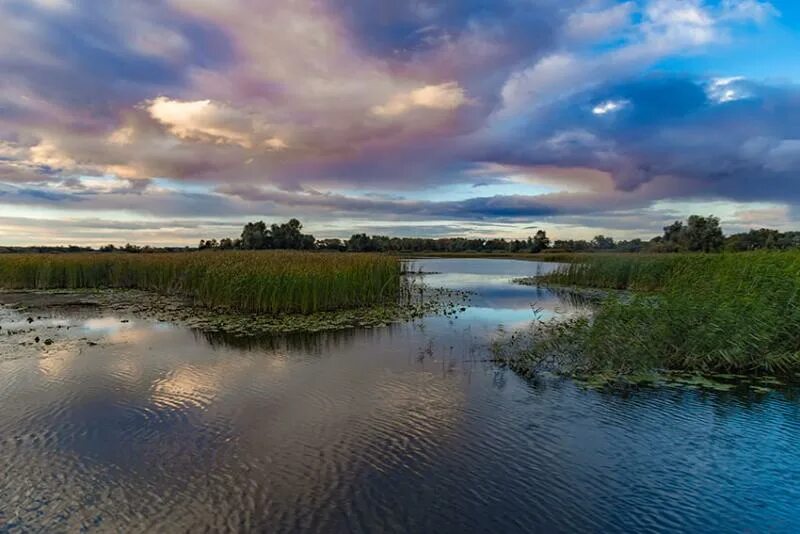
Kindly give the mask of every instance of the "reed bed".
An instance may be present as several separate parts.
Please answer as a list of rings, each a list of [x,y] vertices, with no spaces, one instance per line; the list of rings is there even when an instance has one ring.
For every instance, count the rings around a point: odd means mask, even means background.
[[[684,268],[688,264],[714,261],[711,255],[683,254],[584,254],[578,256],[572,261],[563,265],[543,278],[546,282],[558,285],[588,287],[610,289],[628,289],[638,291],[653,291],[661,289],[672,272]]]
[[[106,253],[0,255],[0,289],[70,289],[117,288],[146,290],[188,297],[198,304],[211,307],[224,307],[248,313],[300,313],[305,314],[396,302],[400,287],[401,265],[395,258],[374,254],[329,254],[293,251],[228,251],[145,254]]]
[[[686,370],[705,372],[794,373],[800,371],[800,251],[648,256],[622,255],[592,258],[579,265],[566,265],[544,279],[551,283],[589,287],[635,290],[628,298],[609,297],[599,308],[591,321],[576,322],[567,337],[561,329],[558,334],[572,347],[581,346],[582,362],[590,370],[629,373],[655,369]]]

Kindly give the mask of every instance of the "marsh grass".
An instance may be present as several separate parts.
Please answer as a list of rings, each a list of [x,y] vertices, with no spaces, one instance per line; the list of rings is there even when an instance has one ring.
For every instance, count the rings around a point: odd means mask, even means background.
[[[709,255],[697,254],[650,256],[620,255],[589,258],[583,263],[566,265],[542,279],[546,283],[587,287],[634,290],[634,296],[622,299],[611,296],[600,305],[592,318],[555,331],[544,328],[527,350],[527,359],[534,361],[557,346],[562,349],[563,357],[581,371],[631,373],[655,369],[686,370],[708,373],[719,372],[787,374],[800,371],[800,251],[787,252],[759,252]]]
[[[396,302],[400,288],[401,265],[395,258],[374,254],[325,254],[291,251],[231,251],[152,254],[96,253],[66,254],[18,254],[0,255],[0,289],[84,289],[117,288],[145,290],[188,297],[198,304],[211,307],[222,307],[249,313],[311,313],[355,308]]]

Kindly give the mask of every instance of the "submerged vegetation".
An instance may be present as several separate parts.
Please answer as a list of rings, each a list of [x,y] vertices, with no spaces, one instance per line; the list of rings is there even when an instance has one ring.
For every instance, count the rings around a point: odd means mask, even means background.
[[[569,264],[539,279],[540,283],[591,288],[633,290],[620,297],[611,292],[599,305],[593,315],[558,324],[540,324],[535,332],[513,339],[516,365],[528,369],[555,363],[575,374],[632,374],[652,371],[677,370],[706,373],[790,374],[800,372],[800,251],[723,254],[641,255],[607,255],[584,258],[581,263]]]
[[[379,255],[327,254],[293,251],[227,251],[213,252],[147,254],[101,253],[0,255],[0,289],[96,289],[105,288],[138,289],[186,297],[196,304],[214,308],[221,307],[240,312],[275,314],[287,313],[304,314],[396,303],[400,293],[401,265],[395,258]]]
[[[284,334],[304,334],[360,328],[379,328],[397,322],[417,320],[429,315],[441,315],[452,319],[465,310],[464,306],[470,299],[470,295],[463,291],[427,287],[412,280],[403,283],[403,298],[385,304],[304,314],[288,313],[272,314],[240,312],[224,307],[197,306],[189,298],[133,289],[104,289],[0,291],[0,313],[9,310],[29,318],[20,328],[0,329],[0,339],[17,342],[21,336],[26,341],[20,344],[35,345],[35,336],[59,338],[53,328],[43,331],[41,319],[51,317],[54,310],[90,311],[94,315],[111,312],[115,317],[146,320],[178,324],[209,334],[215,333],[248,338],[265,335]]]

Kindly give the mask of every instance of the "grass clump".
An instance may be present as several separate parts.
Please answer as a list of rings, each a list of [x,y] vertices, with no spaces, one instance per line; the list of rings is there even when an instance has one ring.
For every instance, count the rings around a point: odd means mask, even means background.
[[[590,287],[634,290],[634,294],[623,299],[612,296],[601,303],[591,319],[575,322],[567,328],[543,328],[523,352],[530,362],[557,351],[578,372],[611,372],[628,374],[651,370],[683,370],[706,373],[788,374],[800,370],[800,251],[786,252],[756,252],[710,255],[630,256],[624,255],[593,258],[580,265],[568,265],[545,277],[545,282]]]
[[[0,289],[89,289],[112,288],[138,289],[188,297],[198,304],[210,307],[222,307],[249,313],[298,313],[305,314],[396,302],[400,289],[401,265],[395,258],[374,254],[324,254],[294,251],[231,251],[187,253],[145,254],[105,253],[0,255]]]

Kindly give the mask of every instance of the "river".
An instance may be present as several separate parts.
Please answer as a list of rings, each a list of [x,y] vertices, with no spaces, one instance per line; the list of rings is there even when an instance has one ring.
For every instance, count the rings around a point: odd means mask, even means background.
[[[6,344],[0,356],[0,531],[65,531],[458,532],[798,531],[800,527],[800,401],[790,390],[758,396],[664,388],[624,395],[587,390],[569,380],[551,377],[529,382],[487,361],[486,343],[493,337],[527,325],[536,315],[548,318],[577,311],[545,289],[515,285],[510,280],[552,268],[549,264],[499,259],[416,259],[428,285],[473,290],[473,299],[457,317],[436,317],[374,329],[277,338],[236,339],[208,335],[175,325],[76,309],[50,310],[40,321],[69,328],[69,342],[56,341],[43,352],[18,351]],[[5,309],[0,324],[6,332],[24,323],[25,318]],[[103,343],[80,342],[88,336]]]

